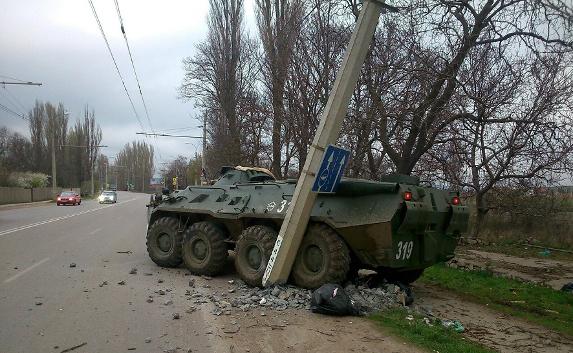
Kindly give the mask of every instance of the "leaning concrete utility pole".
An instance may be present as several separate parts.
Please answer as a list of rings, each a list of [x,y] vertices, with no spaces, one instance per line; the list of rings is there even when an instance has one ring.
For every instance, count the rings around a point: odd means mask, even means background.
[[[350,101],[351,95],[355,87],[372,39],[376,29],[383,4],[374,0],[365,0],[346,51],[344,59],[338,73],[313,141],[310,146],[308,155],[295,189],[291,204],[286,214],[262,281],[264,286],[283,283],[287,281],[298,250],[307,226],[317,194],[310,192],[327,145],[336,143]]]

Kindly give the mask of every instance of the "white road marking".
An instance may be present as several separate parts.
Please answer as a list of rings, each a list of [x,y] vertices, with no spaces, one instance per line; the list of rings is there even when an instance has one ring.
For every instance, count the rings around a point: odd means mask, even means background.
[[[29,267],[21,271],[15,275],[3,281],[4,284],[8,283],[16,279],[25,274],[33,269],[50,260],[50,258],[44,258],[44,259],[40,261],[35,263]]]
[[[131,199],[114,204],[104,206],[84,211],[69,215],[54,218],[39,222],[18,227],[2,231],[0,231],[0,237],[13,233],[24,230],[36,227],[42,225],[58,221],[85,214],[93,212],[107,208],[117,206],[136,200],[136,198]]]
[[[103,228],[101,227],[99,228],[98,228],[93,231],[87,234],[89,235],[93,235],[98,232]]]

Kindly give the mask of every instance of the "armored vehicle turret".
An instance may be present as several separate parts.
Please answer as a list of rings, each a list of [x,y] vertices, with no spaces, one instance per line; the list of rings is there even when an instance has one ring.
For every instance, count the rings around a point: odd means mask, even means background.
[[[379,181],[344,178],[335,193],[318,195],[291,273],[291,279],[296,285],[307,288],[315,288],[325,283],[339,283],[356,274],[359,269],[373,269],[389,280],[409,283],[416,280],[426,267],[452,258],[459,238],[467,229],[469,213],[467,207],[461,205],[459,193],[420,186],[417,178],[409,176],[388,176]],[[152,260],[160,266],[175,267],[183,263],[194,274],[216,275],[222,271],[230,250],[235,252],[235,267],[240,277],[248,284],[260,286],[265,269],[295,188],[296,180],[277,181],[270,171],[262,168],[224,167],[218,181],[209,186],[191,186],[155,198],[148,207],[147,251]]]

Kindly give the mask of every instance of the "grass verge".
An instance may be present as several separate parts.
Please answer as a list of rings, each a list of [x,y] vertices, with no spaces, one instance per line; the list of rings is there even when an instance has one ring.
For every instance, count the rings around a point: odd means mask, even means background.
[[[452,329],[443,327],[439,322],[434,323],[430,326],[424,322],[422,317],[408,312],[401,308],[396,308],[384,311],[371,317],[377,324],[385,328],[392,334],[402,338],[428,351],[444,353],[487,353],[496,352],[477,343],[464,338],[461,334],[457,333]],[[405,319],[409,315],[413,315],[413,320]]]
[[[573,336],[573,295],[535,284],[496,276],[486,271],[465,271],[448,267],[442,264],[438,264],[427,269],[419,281],[426,283],[439,286],[459,294],[472,301],[487,305],[491,308],[518,317],[523,318],[533,323],[538,324],[550,329]]]

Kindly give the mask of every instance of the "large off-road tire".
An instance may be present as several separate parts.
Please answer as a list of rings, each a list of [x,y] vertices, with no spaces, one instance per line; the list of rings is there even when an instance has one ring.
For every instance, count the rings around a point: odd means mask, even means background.
[[[326,283],[342,283],[345,279],[350,266],[350,257],[348,248],[344,242],[333,229],[324,224],[311,224],[308,228],[300,247],[292,270],[292,278],[297,286],[310,289],[316,288]]]
[[[209,222],[198,222],[189,227],[184,234],[182,250],[183,260],[190,272],[201,275],[217,275],[222,271],[225,265],[228,254],[225,233],[215,225]]]
[[[418,279],[423,273],[425,269],[418,269],[402,271],[398,271],[389,269],[381,269],[377,271],[379,276],[384,278],[391,283],[400,282],[404,284],[408,285],[412,283]]]
[[[148,253],[153,262],[162,267],[176,267],[182,263],[182,252],[181,247],[183,235],[179,230],[178,220],[172,217],[162,217],[157,220],[148,228],[146,245]]]
[[[270,257],[276,241],[278,233],[273,229],[267,226],[260,225],[257,225],[246,228],[241,234],[235,248],[235,268],[241,279],[246,283],[252,286],[262,286],[262,280],[268,261]]]

